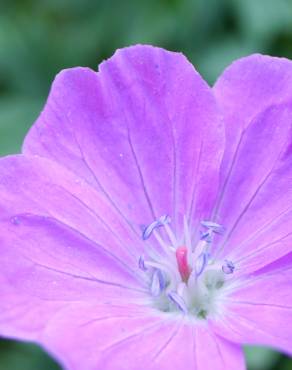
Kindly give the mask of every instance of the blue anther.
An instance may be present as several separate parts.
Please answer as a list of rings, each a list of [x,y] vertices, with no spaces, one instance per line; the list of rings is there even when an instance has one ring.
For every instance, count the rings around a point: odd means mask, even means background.
[[[214,231],[212,232],[222,234],[224,231],[224,227],[221,225],[217,223],[210,221],[201,221],[201,225],[205,227],[211,231]]]
[[[213,240],[213,234],[214,234],[212,230],[209,230],[205,232],[201,232],[201,238],[199,239],[204,240],[208,243],[211,243]]]
[[[235,267],[232,261],[226,260],[225,260],[223,265],[222,266],[222,271],[226,274],[232,274],[234,271]]]
[[[201,224],[203,226],[206,228],[207,228],[207,230],[203,232],[201,232],[201,240],[205,240],[208,244],[212,243],[214,237],[214,233],[222,234],[224,231],[224,227],[221,225],[217,223],[210,221],[202,221]]]
[[[151,288],[151,294],[155,297],[159,296],[162,293],[166,286],[166,283],[165,278],[163,274],[160,269],[155,269],[152,276]]]
[[[177,292],[173,291],[171,291],[168,295],[169,298],[183,313],[187,314],[188,312],[188,310],[186,304],[184,300]]]
[[[147,271],[147,268],[145,264],[145,260],[143,255],[139,257],[139,261],[138,262],[139,268],[143,271]]]
[[[156,220],[151,223],[150,225],[145,228],[142,234],[142,238],[143,240],[147,240],[151,235],[154,230],[155,229],[159,227],[163,226],[171,222],[171,218],[167,215],[163,215]]]
[[[210,254],[208,252],[204,252],[200,254],[196,261],[195,267],[196,273],[196,277],[199,277],[203,272],[207,264],[210,257]]]

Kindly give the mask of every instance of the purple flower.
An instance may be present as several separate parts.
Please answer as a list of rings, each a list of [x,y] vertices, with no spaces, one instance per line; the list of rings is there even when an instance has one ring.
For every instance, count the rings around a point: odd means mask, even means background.
[[[56,77],[45,108],[25,139],[22,155],[6,157],[0,161],[0,335],[39,343],[60,361],[66,369],[83,370],[162,370],[226,370],[245,369],[241,344],[263,344],[292,354],[292,135],[292,63],[288,60],[255,55],[240,60],[229,66],[211,90],[183,55],[148,46],[136,46],[121,50],[101,65],[98,73],[86,68],[66,69]]]

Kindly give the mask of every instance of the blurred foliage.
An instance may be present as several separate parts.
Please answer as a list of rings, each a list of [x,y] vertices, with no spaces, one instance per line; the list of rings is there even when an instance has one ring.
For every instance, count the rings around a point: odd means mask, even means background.
[[[21,343],[10,341],[1,342],[0,363],[0,370],[59,370],[60,368],[53,360],[38,347],[30,344],[25,343]]]
[[[176,51],[182,51],[194,64],[207,81],[212,84],[223,69],[234,59],[255,52],[292,58],[292,0],[97,0],[0,0],[0,155],[18,152],[25,133],[39,113],[47,95],[52,79],[59,70],[78,65],[89,66],[95,69],[100,61],[112,55],[115,49],[135,43],[146,43],[158,45]],[[53,370],[59,367],[40,349],[34,345],[2,340],[0,344],[0,370]],[[247,348],[246,353],[249,370],[292,370],[292,361],[266,348]]]

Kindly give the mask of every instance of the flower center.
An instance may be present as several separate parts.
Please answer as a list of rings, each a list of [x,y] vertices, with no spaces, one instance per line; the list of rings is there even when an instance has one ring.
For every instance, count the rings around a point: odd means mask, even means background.
[[[143,240],[148,240],[151,236],[155,237],[158,243],[161,248],[161,252],[155,251],[149,248],[149,259],[142,256],[139,259],[139,267],[145,272],[149,288],[149,292],[154,306],[158,309],[165,312],[178,312],[194,316],[198,318],[204,319],[211,314],[216,312],[218,299],[223,287],[230,278],[235,268],[232,262],[228,260],[223,261],[217,260],[212,257],[211,250],[212,243],[216,234],[221,234],[225,231],[222,226],[214,222],[206,221],[201,221],[202,229],[199,238],[194,238],[189,229],[186,219],[184,221],[184,229],[183,236],[178,239],[169,225],[171,221],[169,216],[162,216],[144,229],[142,236]],[[157,231],[163,229],[164,237]]]

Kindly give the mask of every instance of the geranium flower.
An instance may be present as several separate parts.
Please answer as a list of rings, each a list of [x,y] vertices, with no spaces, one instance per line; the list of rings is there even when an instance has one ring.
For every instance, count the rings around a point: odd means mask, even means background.
[[[56,77],[45,108],[25,139],[22,155],[10,156],[0,160],[0,246],[1,250],[0,289],[0,331],[3,336],[37,342],[55,356],[66,369],[89,370],[132,370],[245,369],[241,344],[263,344],[292,354],[292,228],[292,143],[291,139],[292,107],[292,64],[288,60],[256,55],[239,60],[230,66],[211,89],[182,55],[149,46],[135,46],[118,51],[110,60],[101,64],[98,73],[86,68],[75,68],[63,71]]]

